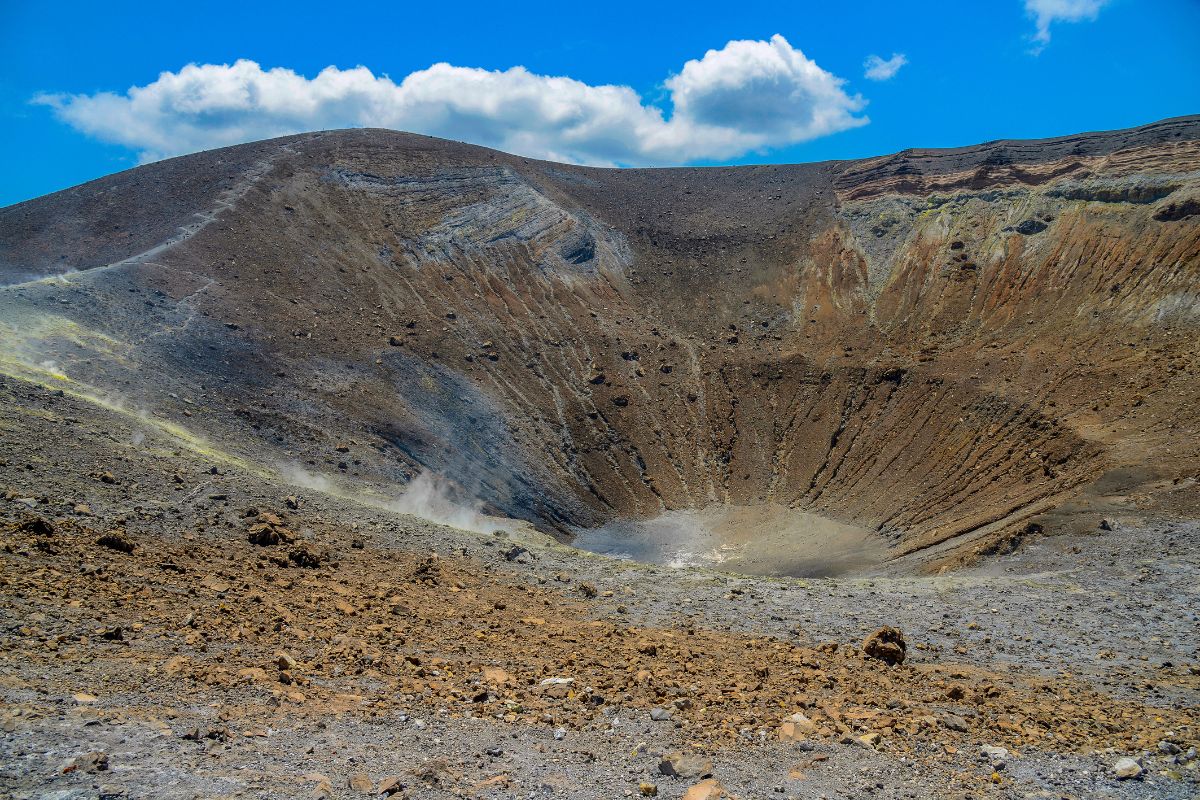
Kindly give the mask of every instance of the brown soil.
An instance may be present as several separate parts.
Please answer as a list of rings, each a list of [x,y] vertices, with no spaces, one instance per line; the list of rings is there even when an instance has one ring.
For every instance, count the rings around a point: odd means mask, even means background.
[[[874,730],[883,736],[879,748],[891,753],[911,753],[924,742],[952,748],[990,742],[1014,749],[1154,749],[1165,727],[1184,743],[1200,736],[1200,718],[1192,711],[1155,709],[1105,696],[1070,678],[1031,678],[941,661],[936,664],[890,666],[849,643],[802,647],[788,641],[693,628],[666,630],[595,618],[568,574],[548,588],[524,586],[468,560],[348,547],[345,531],[321,531],[321,539],[340,544],[336,565],[307,570],[288,563],[286,547],[262,549],[203,534],[143,539],[134,555],[96,545],[97,531],[69,521],[44,539],[12,525],[3,534],[3,590],[9,615],[24,622],[4,635],[0,669],[11,689],[22,684],[21,674],[42,673],[39,689],[62,695],[147,692],[169,706],[209,696],[247,707],[239,726],[262,724],[279,713],[376,715],[395,707],[449,708],[451,718],[472,715],[576,729],[606,723],[602,708],[665,709],[690,742],[709,749],[736,740],[745,728],[776,728],[796,711],[815,721],[808,737],[835,739]],[[1200,687],[1200,677],[1184,681],[1190,692]]]

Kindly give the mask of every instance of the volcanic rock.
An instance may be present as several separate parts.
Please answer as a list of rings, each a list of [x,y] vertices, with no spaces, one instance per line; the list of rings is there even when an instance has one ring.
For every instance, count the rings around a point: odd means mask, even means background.
[[[667,776],[685,778],[707,777],[712,774],[712,762],[700,755],[676,751],[663,756],[658,767],[660,773]]]
[[[688,788],[683,796],[683,800],[718,800],[729,796],[722,785],[714,779],[707,779]]]
[[[133,554],[137,546],[126,536],[125,531],[119,530],[115,530],[103,535],[96,540],[97,545],[126,554]]]
[[[1125,780],[1138,778],[1143,775],[1144,769],[1138,761],[1129,757],[1124,757],[1115,762],[1112,768],[1113,773],[1118,779]]]
[[[862,647],[863,651],[868,657],[882,661],[892,666],[904,663],[906,652],[906,645],[901,630],[885,626],[877,629],[864,640]]]
[[[55,530],[54,525],[44,518],[35,516],[27,518],[21,521],[18,527],[22,532],[40,536],[52,536]]]

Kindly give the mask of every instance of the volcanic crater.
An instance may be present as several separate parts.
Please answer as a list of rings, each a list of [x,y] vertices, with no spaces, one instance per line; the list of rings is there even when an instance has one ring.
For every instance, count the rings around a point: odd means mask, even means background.
[[[1117,475],[1152,507],[1185,512],[1200,460],[1197,431],[1200,287],[1200,118],[1189,116],[1129,130],[815,164],[673,169],[599,169],[542,162],[424,136],[369,129],[304,134],[157,162],[0,211],[0,323],[4,330],[3,371],[172,428],[189,447],[318,488],[391,502],[420,474],[432,480],[439,503],[521,521],[586,548],[661,563],[711,563],[746,572],[802,574],[945,568],[1009,546],[1055,513],[1072,517],[1100,483]]]

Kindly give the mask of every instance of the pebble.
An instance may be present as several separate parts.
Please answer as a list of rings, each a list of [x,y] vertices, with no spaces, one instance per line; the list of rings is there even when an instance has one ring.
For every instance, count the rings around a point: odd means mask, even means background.
[[[1118,760],[1113,767],[1113,772],[1116,777],[1121,780],[1133,779],[1141,777],[1144,771],[1141,765],[1134,759],[1129,757],[1125,757]]]
[[[996,770],[1001,770],[1005,767],[1010,754],[1007,749],[999,746],[986,745],[981,748],[981,755],[989,761],[992,767]]]
[[[712,773],[713,766],[711,762],[700,755],[683,753],[677,751],[663,756],[658,768],[660,773],[664,775],[683,778],[706,777]]]
[[[945,727],[951,730],[961,732],[967,732],[969,728],[968,724],[963,717],[950,713],[944,713],[939,716],[940,723]]]
[[[872,732],[858,736],[855,741],[861,746],[872,751],[879,745],[882,740],[882,736],[877,732]]]

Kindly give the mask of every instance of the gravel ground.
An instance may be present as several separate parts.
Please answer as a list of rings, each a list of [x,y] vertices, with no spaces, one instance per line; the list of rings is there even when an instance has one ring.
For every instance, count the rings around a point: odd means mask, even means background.
[[[1114,519],[1113,530],[1029,539],[1015,552],[951,574],[932,576],[867,575],[826,579],[749,578],[693,568],[679,570],[612,560],[573,549],[524,527],[500,535],[444,527],[221,463],[125,416],[10,380],[4,384],[4,424],[0,431],[0,521],[40,517],[101,528],[119,524],[148,548],[247,546],[234,511],[249,505],[277,508],[289,494],[302,502],[304,524],[357,540],[366,554],[400,560],[431,552],[465,563],[519,598],[523,590],[558,591],[566,573],[572,585],[594,584],[597,595],[581,612],[591,619],[666,631],[700,630],[811,647],[833,641],[845,649],[885,623],[903,629],[909,645],[905,669],[947,665],[988,671],[994,681],[1051,678],[1144,708],[1146,716],[1193,713],[1197,704],[1197,585],[1200,524],[1190,521]],[[1160,730],[1163,747],[1093,749],[1084,742],[1053,741],[1050,749],[1026,748],[993,761],[972,731],[958,747],[933,738],[903,750],[876,749],[836,736],[780,743],[771,728],[750,729],[731,742],[702,745],[693,729],[652,721],[643,708],[608,705],[587,725],[566,727],[464,716],[421,697],[373,710],[335,704],[259,703],[240,688],[189,690],[112,679],[123,662],[87,645],[49,668],[7,659],[0,673],[0,796],[27,798],[358,797],[376,795],[392,776],[406,787],[393,796],[578,797],[704,797],[706,772],[736,797],[1034,797],[1191,798],[1200,791],[1194,751],[1196,731]],[[71,607],[59,605],[54,567],[37,569],[42,595],[16,591],[30,554],[9,544],[1,588],[6,642],[20,640],[24,626],[62,627]],[[685,779],[659,774],[662,756],[676,750],[701,751],[713,766]],[[111,690],[92,700],[66,689],[73,675],[84,686],[111,679]],[[1113,767],[1125,755],[1139,759],[1144,772],[1134,780],[1118,780]],[[501,555],[516,543],[529,550],[511,562]],[[137,591],[114,600],[137,605]],[[1075,702],[1064,691],[1050,701]]]

